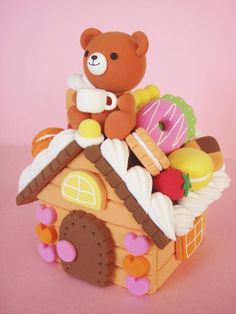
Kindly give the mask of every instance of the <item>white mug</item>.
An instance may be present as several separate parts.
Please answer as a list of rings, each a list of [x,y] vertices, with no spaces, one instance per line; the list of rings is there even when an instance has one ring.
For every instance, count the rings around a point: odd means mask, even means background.
[[[117,105],[117,99],[116,95],[110,92],[104,91],[106,90],[91,88],[82,88],[77,91],[76,100],[76,105],[78,109],[82,112],[93,113],[97,113],[102,112],[105,110],[113,110]],[[111,98],[111,103],[109,106],[107,103],[107,98]]]

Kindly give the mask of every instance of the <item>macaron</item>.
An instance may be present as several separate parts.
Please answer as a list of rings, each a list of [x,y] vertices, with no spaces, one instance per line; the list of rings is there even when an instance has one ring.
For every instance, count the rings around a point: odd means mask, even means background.
[[[51,127],[42,130],[38,133],[36,135],[33,139],[32,142],[32,156],[35,158],[38,153],[47,148],[49,144],[55,136],[56,135],[62,131],[64,130],[61,128]]]
[[[214,166],[214,171],[221,169],[224,163],[224,158],[219,145],[217,141],[214,137],[210,136],[205,136],[190,141],[185,144],[184,147],[190,147],[199,149],[203,151],[208,154],[211,158],[213,162]]]
[[[142,128],[138,128],[131,134],[126,137],[126,142],[131,150],[142,164],[152,176],[156,176],[163,170],[169,167],[170,163],[166,155],[147,132]]]
[[[210,181],[214,170],[214,166],[213,162],[211,158],[208,154],[201,150],[194,148],[189,147],[185,147],[177,150],[173,152],[168,156],[170,163],[170,167],[178,169],[184,173],[189,175],[191,186],[190,190],[192,191],[200,189],[207,185]]]

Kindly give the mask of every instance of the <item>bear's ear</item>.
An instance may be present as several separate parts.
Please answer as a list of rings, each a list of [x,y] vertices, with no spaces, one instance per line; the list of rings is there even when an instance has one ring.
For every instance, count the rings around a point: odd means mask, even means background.
[[[88,45],[91,41],[91,40],[102,33],[101,31],[95,28],[89,28],[85,30],[82,34],[80,38],[80,42],[83,49],[85,50]]]
[[[138,31],[134,33],[133,33],[131,37],[137,46],[136,53],[137,56],[140,57],[145,56],[147,52],[149,44],[147,36],[143,32],[139,31]]]

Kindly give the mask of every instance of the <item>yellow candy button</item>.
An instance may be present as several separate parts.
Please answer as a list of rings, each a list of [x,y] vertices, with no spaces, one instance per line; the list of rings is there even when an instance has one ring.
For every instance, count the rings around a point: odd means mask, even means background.
[[[80,124],[78,130],[79,134],[81,137],[90,138],[98,138],[101,134],[101,128],[100,124],[96,121],[92,119],[84,119]]]

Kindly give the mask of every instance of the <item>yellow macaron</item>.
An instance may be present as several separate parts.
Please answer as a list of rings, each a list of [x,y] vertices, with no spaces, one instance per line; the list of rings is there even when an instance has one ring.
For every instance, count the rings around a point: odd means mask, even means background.
[[[210,181],[214,170],[214,166],[212,160],[209,155],[202,151],[198,149],[194,148],[189,148],[185,147],[177,150],[173,152],[168,156],[170,163],[170,168],[175,168],[180,170],[186,174],[189,174],[191,186],[192,186],[190,190],[194,191],[202,188],[207,185]]]

